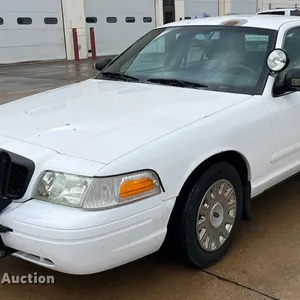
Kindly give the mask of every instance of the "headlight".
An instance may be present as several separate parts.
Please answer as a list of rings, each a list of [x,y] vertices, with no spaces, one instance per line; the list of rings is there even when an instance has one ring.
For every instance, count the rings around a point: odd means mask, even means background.
[[[72,206],[80,207],[88,189],[92,181],[92,178],[83,177],[74,175],[51,171],[48,171],[43,174],[41,179],[36,189],[34,197],[41,200],[46,200],[57,203]]]
[[[35,191],[34,198],[48,201],[70,206],[81,207],[87,209],[101,209],[108,208],[139,200],[161,193],[162,189],[157,175],[151,171],[145,171],[111,177],[95,178],[85,177],[57,172],[51,171],[46,171],[42,176]]]

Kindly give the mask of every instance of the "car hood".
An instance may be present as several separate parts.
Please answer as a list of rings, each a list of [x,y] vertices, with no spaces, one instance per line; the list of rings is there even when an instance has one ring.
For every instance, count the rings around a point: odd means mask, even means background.
[[[153,84],[146,84],[90,79],[82,82],[31,96],[0,106],[0,135],[20,140],[54,150],[62,154],[104,163],[108,163],[118,157],[191,123],[237,104],[251,96],[173,87]]]

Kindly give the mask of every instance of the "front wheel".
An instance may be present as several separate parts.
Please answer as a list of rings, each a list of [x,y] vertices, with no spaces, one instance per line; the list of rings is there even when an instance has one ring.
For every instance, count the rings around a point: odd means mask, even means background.
[[[238,222],[241,218],[242,213],[243,187],[241,179],[236,169],[228,163],[223,162],[215,164],[211,167],[201,176],[192,189],[189,194],[180,217],[177,239],[178,239],[180,251],[185,260],[199,268],[205,268],[210,266],[221,259],[226,253],[232,242],[234,233],[237,227]]]

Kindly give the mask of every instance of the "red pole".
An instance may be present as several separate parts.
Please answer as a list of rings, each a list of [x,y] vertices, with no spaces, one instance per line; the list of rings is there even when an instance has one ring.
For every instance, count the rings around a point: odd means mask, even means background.
[[[94,28],[91,27],[90,30],[90,38],[91,44],[92,54],[92,58],[95,59],[97,58],[96,53],[96,48],[95,35]]]
[[[74,51],[75,61],[79,61],[79,53],[78,40],[77,29],[75,28],[72,29],[73,39]]]

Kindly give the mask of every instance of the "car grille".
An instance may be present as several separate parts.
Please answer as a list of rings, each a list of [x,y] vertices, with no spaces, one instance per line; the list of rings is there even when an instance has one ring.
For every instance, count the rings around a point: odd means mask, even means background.
[[[0,165],[0,188],[2,192],[2,197],[3,197],[15,200],[20,199],[23,197],[27,189],[34,171],[35,167],[34,163],[30,160],[26,158],[10,152],[0,149],[0,157],[6,157]]]
[[[29,173],[29,170],[25,167],[24,166],[13,163],[12,162],[9,179],[8,181],[7,192],[12,198],[18,198],[20,194],[23,190],[27,188],[26,184]]]

